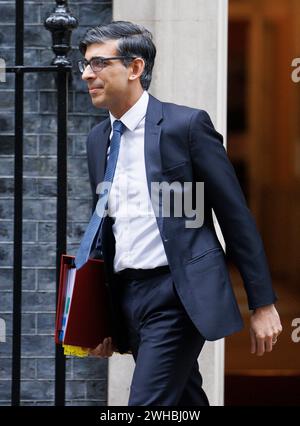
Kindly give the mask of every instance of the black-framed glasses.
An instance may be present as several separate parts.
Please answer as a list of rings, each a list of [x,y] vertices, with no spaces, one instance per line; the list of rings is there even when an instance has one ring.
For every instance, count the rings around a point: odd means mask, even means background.
[[[105,66],[109,65],[109,61],[113,60],[126,59],[134,59],[137,57],[133,56],[122,56],[104,57],[98,56],[100,57],[92,57],[89,61],[85,59],[81,60],[78,61],[78,67],[80,72],[83,73],[88,65],[91,67],[92,71],[96,73],[101,71]]]

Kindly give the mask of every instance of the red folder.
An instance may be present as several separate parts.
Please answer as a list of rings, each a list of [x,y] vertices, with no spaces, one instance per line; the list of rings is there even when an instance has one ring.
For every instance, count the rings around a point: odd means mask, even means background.
[[[111,327],[109,313],[109,296],[107,286],[105,285],[104,266],[103,260],[97,259],[91,259],[80,269],[76,271],[74,287],[69,309],[69,315],[63,341],[61,341],[61,334],[66,293],[68,269],[74,268],[74,256],[62,255],[61,262],[59,289],[56,319],[55,340],[57,344],[69,345],[90,348],[94,348],[106,338],[111,336]]]

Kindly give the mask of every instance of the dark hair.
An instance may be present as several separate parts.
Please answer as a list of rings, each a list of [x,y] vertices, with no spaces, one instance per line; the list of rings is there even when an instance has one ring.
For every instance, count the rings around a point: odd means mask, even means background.
[[[137,56],[143,58],[145,62],[145,67],[140,79],[141,84],[144,90],[148,89],[150,85],[152,75],[152,71],[156,54],[156,48],[152,40],[152,34],[145,27],[126,21],[112,21],[111,23],[104,25],[97,26],[88,30],[79,44],[79,50],[84,56],[88,45],[95,43],[104,43],[109,40],[118,40],[117,49],[117,54],[121,56]],[[124,66],[128,66],[131,61],[127,59],[123,59]]]

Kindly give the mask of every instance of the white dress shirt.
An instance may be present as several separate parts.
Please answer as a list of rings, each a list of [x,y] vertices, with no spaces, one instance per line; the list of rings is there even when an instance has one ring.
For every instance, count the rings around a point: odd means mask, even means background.
[[[168,264],[165,252],[150,199],[147,183],[144,153],[145,119],[149,96],[145,90],[139,99],[120,119],[126,127],[121,137],[119,154],[114,177],[108,201],[108,215],[114,218],[113,231],[116,242],[116,249],[114,261],[114,271],[118,272],[126,268],[143,269],[149,269]],[[116,119],[110,112],[111,127]]]

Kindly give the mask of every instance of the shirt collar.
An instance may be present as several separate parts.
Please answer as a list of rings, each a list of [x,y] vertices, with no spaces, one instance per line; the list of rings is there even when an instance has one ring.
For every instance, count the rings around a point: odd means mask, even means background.
[[[127,128],[132,131],[135,130],[138,125],[145,116],[146,114],[149,99],[149,95],[147,91],[144,91],[143,93],[138,100],[119,120],[121,120],[126,127]],[[109,112],[111,124],[111,126],[113,126],[113,122],[117,119]]]

